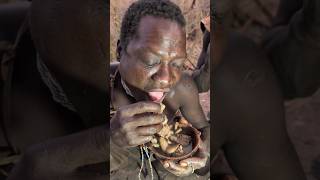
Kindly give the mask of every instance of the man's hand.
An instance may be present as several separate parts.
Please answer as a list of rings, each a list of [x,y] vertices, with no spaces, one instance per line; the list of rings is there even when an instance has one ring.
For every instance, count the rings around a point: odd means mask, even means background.
[[[196,154],[192,157],[182,160],[178,163],[174,162],[176,161],[167,160],[161,161],[162,164],[165,169],[177,176],[188,176],[192,174],[196,170],[205,167],[207,161],[209,157],[208,155],[209,153],[204,146],[202,140],[200,143],[200,146]]]
[[[162,122],[164,121],[164,115],[162,114],[162,110],[160,104],[155,103],[150,101],[151,102],[140,102],[121,107],[114,116],[111,121],[111,137],[114,143],[121,147],[132,147],[140,145],[151,141],[153,135],[161,130],[162,126]]]

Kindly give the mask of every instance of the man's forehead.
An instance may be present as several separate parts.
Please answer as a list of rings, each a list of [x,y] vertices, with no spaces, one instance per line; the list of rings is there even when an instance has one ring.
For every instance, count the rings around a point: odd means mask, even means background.
[[[140,19],[137,31],[137,35],[143,37],[148,37],[148,35],[154,36],[158,35],[160,37],[158,38],[167,37],[167,39],[173,39],[173,37],[178,38],[185,37],[185,31],[184,27],[182,27],[176,22],[172,20],[167,19],[160,17],[150,16],[146,16]]]

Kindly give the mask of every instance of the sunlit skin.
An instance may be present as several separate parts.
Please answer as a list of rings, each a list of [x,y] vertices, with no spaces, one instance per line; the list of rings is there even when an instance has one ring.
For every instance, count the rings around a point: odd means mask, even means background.
[[[182,73],[181,69],[186,57],[186,44],[185,31],[175,22],[162,18],[150,16],[145,16],[140,21],[136,36],[130,41],[126,49],[121,48],[120,57],[119,71],[122,78],[132,92],[134,99],[126,94],[120,82],[120,78],[116,79],[112,100],[113,104],[118,111],[111,121],[112,133],[112,140],[119,146],[125,148],[134,147],[150,141],[153,134],[157,133],[162,127],[163,115],[159,115],[160,109],[160,104],[151,101],[149,92],[159,92],[167,94],[162,102],[167,106],[165,112],[170,120],[179,108],[187,120],[200,130],[206,122],[202,109],[199,103],[198,91],[191,77]],[[172,161],[162,161],[165,168],[169,171],[178,176],[185,176],[192,173],[192,168],[199,169],[205,166],[208,157],[205,154],[209,152],[206,146],[207,140],[205,131],[203,138],[205,140],[195,157],[179,161],[189,163],[189,167],[183,167]],[[155,114],[151,114],[147,112],[155,112]]]
[[[128,43],[127,49],[120,52],[122,56],[121,55],[119,70],[122,77],[133,92],[137,100],[147,100],[146,93],[144,92],[153,91],[167,91],[173,87],[179,80],[181,75],[181,69],[186,57],[186,47],[185,32],[178,24],[162,19],[158,20],[159,23],[156,24],[153,17],[146,17],[141,21],[143,22],[138,29],[139,35]],[[148,24],[155,28],[145,28],[143,23]]]

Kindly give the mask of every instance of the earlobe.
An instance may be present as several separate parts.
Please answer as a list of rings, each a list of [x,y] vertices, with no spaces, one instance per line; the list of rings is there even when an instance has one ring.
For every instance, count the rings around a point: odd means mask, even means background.
[[[118,40],[117,43],[117,57],[116,57],[118,61],[120,61],[122,48],[121,45],[120,40]]]

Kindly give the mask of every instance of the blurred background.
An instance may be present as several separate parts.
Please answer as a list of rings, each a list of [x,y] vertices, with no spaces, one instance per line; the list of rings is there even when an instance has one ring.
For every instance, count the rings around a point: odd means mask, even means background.
[[[316,93],[309,97],[293,99],[284,103],[286,112],[287,129],[289,134],[298,154],[308,180],[320,180],[320,100],[320,88]],[[218,12],[224,14],[223,18],[224,22],[235,31],[239,32],[253,40],[257,43],[261,42],[263,36],[271,27],[273,20],[273,18],[276,14],[280,0],[215,0],[217,5]],[[231,172],[224,158],[222,157],[218,159],[215,170],[220,171]]]

